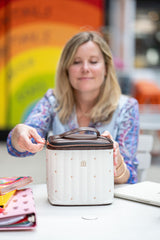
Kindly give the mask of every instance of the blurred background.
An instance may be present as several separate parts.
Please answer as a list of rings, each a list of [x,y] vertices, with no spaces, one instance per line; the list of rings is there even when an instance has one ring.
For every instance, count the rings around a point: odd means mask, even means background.
[[[138,99],[140,110],[140,123],[141,133],[153,134],[154,140],[154,144],[152,154],[156,163],[160,163],[160,75],[160,1],[154,0],[65,0],[0,0],[0,106],[0,139],[1,143],[5,143],[9,130],[13,128],[17,123],[23,122],[37,101],[44,95],[48,88],[53,88],[57,64],[62,49],[68,39],[77,32],[87,30],[91,30],[100,31],[110,46],[113,54],[118,80],[122,89],[122,93],[133,96]],[[3,144],[0,144],[1,150]]]

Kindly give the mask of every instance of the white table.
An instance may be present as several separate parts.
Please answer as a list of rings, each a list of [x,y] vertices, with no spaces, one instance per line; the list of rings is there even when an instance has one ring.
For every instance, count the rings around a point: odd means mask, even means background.
[[[113,203],[111,205],[99,206],[82,206],[76,207],[70,206],[66,207],[62,206],[53,206],[48,203],[46,184],[39,184],[37,185],[30,185],[33,191],[36,206],[37,218],[37,226],[35,230],[23,231],[10,231],[0,232],[0,239],[3,240],[53,240],[135,240],[146,239],[144,240],[160,239],[160,211],[159,207],[152,206],[134,202],[115,198]],[[86,220],[82,218],[94,218],[91,220]]]

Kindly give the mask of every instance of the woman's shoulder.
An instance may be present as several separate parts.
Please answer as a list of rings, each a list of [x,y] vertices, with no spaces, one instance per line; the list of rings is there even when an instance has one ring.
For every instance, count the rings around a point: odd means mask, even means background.
[[[139,118],[139,108],[138,101],[133,97],[128,96],[124,95],[121,95],[119,102],[119,104],[117,108],[117,116],[118,114],[117,121],[119,125],[121,121],[122,122],[125,122],[127,125],[127,121],[130,119],[138,120]]]
[[[125,108],[129,108],[134,106],[138,106],[138,102],[135,98],[131,96],[125,95],[122,94],[119,100],[119,107],[120,109]]]
[[[49,98],[50,97],[55,97],[54,92],[54,90],[52,89],[48,89],[46,93],[45,92],[45,96]]]
[[[52,89],[48,89],[44,96],[50,103],[51,105],[55,105],[56,104],[57,106],[57,101],[56,97],[54,93],[54,90]]]

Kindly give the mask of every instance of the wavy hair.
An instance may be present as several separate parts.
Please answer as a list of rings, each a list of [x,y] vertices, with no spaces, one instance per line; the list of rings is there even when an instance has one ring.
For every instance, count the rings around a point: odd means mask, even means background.
[[[104,82],[101,87],[100,93],[96,102],[96,103],[89,113],[90,118],[93,123],[99,122],[109,122],[111,118],[113,113],[117,107],[118,103],[121,93],[120,87],[117,79],[115,71],[111,52],[109,47],[107,43],[100,34],[100,33],[92,31],[85,32],[81,32],[72,37],[66,44],[62,52],[58,65],[56,76],[56,85],[54,93],[58,101],[58,105],[57,109],[59,116],[60,120],[63,124],[67,122],[73,111],[75,104],[74,92],[69,80],[68,74],[68,70],[69,66],[73,63],[76,52],[79,46],[89,41],[92,41],[98,45],[103,55],[105,63],[107,73]]]

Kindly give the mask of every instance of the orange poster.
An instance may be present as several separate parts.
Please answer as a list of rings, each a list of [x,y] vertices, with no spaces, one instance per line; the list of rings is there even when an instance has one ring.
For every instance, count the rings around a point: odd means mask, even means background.
[[[56,69],[61,50],[68,39],[77,32],[85,30],[99,30],[104,25],[103,0],[49,0],[7,0],[9,1],[1,0],[0,3],[0,18],[2,23],[0,27],[0,53],[2,57],[0,59],[0,100],[1,104],[0,113],[0,130],[5,129],[10,129],[18,123],[23,122],[26,117],[38,100],[44,95],[48,88],[53,88]]]

